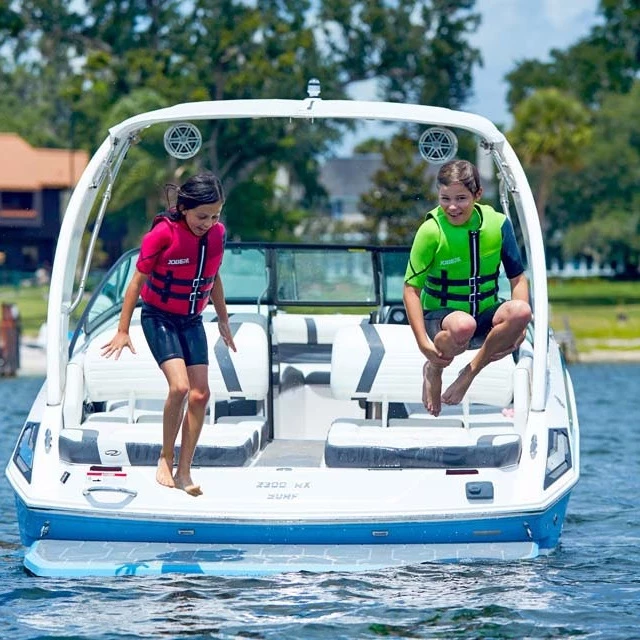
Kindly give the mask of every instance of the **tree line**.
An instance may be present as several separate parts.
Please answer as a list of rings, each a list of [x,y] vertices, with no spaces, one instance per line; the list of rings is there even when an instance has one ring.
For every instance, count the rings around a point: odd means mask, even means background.
[[[469,39],[482,21],[473,0],[355,0],[261,0],[255,4],[239,0],[89,0],[71,3],[66,0],[1,0],[0,13],[0,128],[19,133],[33,145],[96,149],[110,126],[135,113],[181,102],[259,97],[302,98],[309,77],[321,78],[324,98],[344,99],[355,82],[375,81],[380,98],[462,109],[473,94],[472,71],[483,61]],[[513,125],[505,132],[523,160],[533,184],[549,251],[619,260],[631,272],[637,269],[640,216],[640,126],[637,73],[640,60],[640,6],[636,0],[599,0],[600,24],[566,51],[553,51],[549,62],[523,60],[507,76]],[[216,121],[203,128],[204,146],[193,167],[168,162],[160,167],[150,161],[154,147],[163,144],[160,135],[130,153],[134,168],[114,194],[106,224],[111,252],[134,245],[150,217],[163,205],[162,184],[179,181],[181,170],[207,168],[221,175],[228,192],[225,219],[231,235],[245,239],[290,239],[303,221],[313,219],[326,203],[326,194],[318,180],[320,161],[334,153],[350,125],[331,121],[310,128],[277,121]],[[425,189],[422,168],[412,165],[409,131],[399,131],[391,138],[375,142],[384,159],[372,192],[363,196],[360,208],[367,214],[366,232],[374,235],[384,222],[388,242],[406,241],[431,202]],[[295,202],[278,196],[277,171],[284,166],[302,194]],[[396,173],[402,168],[407,173],[399,182]]]

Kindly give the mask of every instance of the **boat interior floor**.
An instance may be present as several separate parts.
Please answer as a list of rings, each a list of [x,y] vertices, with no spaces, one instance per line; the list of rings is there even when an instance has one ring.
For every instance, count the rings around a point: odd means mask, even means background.
[[[323,463],[325,444],[325,440],[313,440],[283,439],[270,441],[259,455],[253,465],[257,467],[321,467]]]

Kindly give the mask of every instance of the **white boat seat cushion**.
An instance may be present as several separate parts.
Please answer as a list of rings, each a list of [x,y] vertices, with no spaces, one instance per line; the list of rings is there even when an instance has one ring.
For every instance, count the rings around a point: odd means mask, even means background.
[[[127,349],[123,350],[119,359],[105,358],[101,355],[102,347],[112,337],[109,331],[102,336],[97,336],[91,343],[82,361],[86,400],[93,402],[127,401],[128,415],[123,414],[120,419],[134,423],[140,416],[136,409],[142,399],[166,399],[168,388],[165,378],[152,355],[140,325],[132,325],[129,331],[136,353],[132,353]],[[230,323],[237,352],[227,349],[220,337],[217,323],[205,322],[209,353],[209,388],[211,392],[211,405],[217,400],[229,400],[239,398],[247,400],[262,400],[266,399],[269,383],[269,356],[266,332],[262,326],[253,322]],[[99,417],[93,414],[92,419]]]
[[[278,360],[289,365],[308,365],[304,367],[296,367],[304,376],[305,384],[329,384],[329,376],[332,346],[336,334],[342,327],[359,325],[364,322],[368,322],[368,318],[361,315],[343,314],[299,314],[279,313],[273,319],[273,340],[278,350]]]
[[[168,390],[166,381],[150,351],[140,325],[133,325],[130,329],[130,335],[137,353],[133,354],[127,349],[122,350],[119,360],[101,356],[102,346],[112,338],[112,330],[93,339],[84,357],[84,375],[86,394],[89,400],[94,402],[130,398],[165,398]],[[219,335],[217,323],[208,322],[204,324],[207,336],[209,353],[209,384],[212,395],[217,399],[242,398],[256,400],[263,400],[267,395],[269,375],[267,337],[263,328],[256,323],[244,322],[238,324],[230,323],[234,336],[237,352],[227,349]]]
[[[336,335],[332,354],[331,373],[331,388],[335,397],[341,399],[364,399],[371,402],[402,402],[413,403],[422,401],[423,369],[426,359],[417,346],[411,329],[408,325],[368,324],[341,328]],[[513,395],[515,362],[511,356],[507,356],[486,366],[473,381],[466,395],[467,402],[506,407],[513,401]],[[443,389],[453,382],[462,368],[474,357],[476,350],[468,350],[455,358],[451,365],[443,370]]]

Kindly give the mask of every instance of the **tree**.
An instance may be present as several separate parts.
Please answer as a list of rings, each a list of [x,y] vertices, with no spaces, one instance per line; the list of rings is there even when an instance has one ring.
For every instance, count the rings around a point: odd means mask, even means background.
[[[366,219],[360,228],[367,236],[369,242],[376,243],[382,241],[387,244],[404,244],[411,243],[416,230],[425,215],[427,203],[435,199],[429,187],[432,182],[428,176],[428,165],[416,152],[415,142],[404,134],[395,135],[383,148],[382,154],[383,167],[374,174],[372,191],[362,195],[359,208]]]
[[[554,178],[561,168],[569,167],[574,169],[581,165],[583,150],[592,140],[591,114],[588,109],[570,95],[553,88],[539,90],[523,100],[516,108],[514,126],[506,135],[516,151],[523,159],[525,163],[538,170],[538,183],[535,195],[536,204],[543,233],[547,231],[547,223],[545,212],[552,188]]]
[[[611,209],[606,203],[598,204],[595,209],[593,218],[586,222],[571,226],[571,233],[565,234],[563,241],[563,248],[565,257],[573,257],[577,255],[584,255],[589,257],[599,264],[608,263],[614,263],[621,266],[623,273],[628,277],[637,277],[640,270],[640,193],[631,203],[630,209],[624,208]]]
[[[567,255],[584,253],[600,260],[614,259],[629,272],[635,272],[638,260],[637,233],[637,212],[640,208],[640,193],[638,187],[640,183],[640,83],[636,82],[630,93],[618,95],[610,94],[603,102],[601,108],[594,113],[592,142],[582,150],[583,164],[579,172],[562,171],[559,175],[550,206],[556,228],[561,230],[563,251]],[[605,247],[609,241],[612,247]]]
[[[480,52],[469,45],[467,38],[475,32],[480,22],[480,15],[472,12],[476,0],[397,0],[393,2],[382,2],[378,0],[363,0],[352,2],[341,0],[324,0],[320,5],[319,15],[326,39],[328,58],[340,72],[343,84],[366,79],[379,79],[380,95],[385,99],[459,108],[467,101],[471,93],[473,67],[481,62]]]
[[[239,0],[91,0],[73,4],[62,0],[22,0],[12,12],[0,11],[0,36],[15,62],[11,68],[0,68],[14,79],[21,73],[30,79],[30,87],[42,108],[29,110],[29,118],[43,117],[40,134],[51,144],[81,146],[92,152],[126,99],[134,105],[143,91],[153,91],[160,105],[195,100],[270,97],[302,98],[309,77],[320,77],[324,97],[344,98],[350,82],[378,78],[384,97],[457,107],[469,97],[473,67],[480,62],[479,53],[466,42],[480,20],[472,11],[474,0],[400,0],[392,2],[361,0],[349,4],[336,0],[262,0],[257,4]],[[278,167],[286,167],[295,182],[304,187],[300,205],[310,211],[323,195],[317,181],[318,161],[336,145],[350,123],[238,119],[215,122],[203,127],[203,156],[196,161],[221,175],[229,193],[227,213],[230,226],[245,213],[235,208],[233,193],[257,180],[263,188],[272,188]],[[135,209],[145,211],[157,190],[144,167],[145,155],[134,149],[132,156],[139,164],[137,174],[151,195]],[[282,207],[273,192],[257,220],[269,220],[272,211],[289,212],[296,220],[296,207]],[[0,115],[13,107],[0,95]],[[172,160],[166,159],[166,173],[171,171]],[[263,202],[254,202],[258,212]]]

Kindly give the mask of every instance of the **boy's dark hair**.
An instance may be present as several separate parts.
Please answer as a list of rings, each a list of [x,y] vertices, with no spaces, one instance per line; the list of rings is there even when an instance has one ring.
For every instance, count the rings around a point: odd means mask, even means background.
[[[220,180],[216,175],[210,172],[205,172],[193,176],[180,186],[168,184],[164,187],[169,201],[169,191],[174,190],[176,194],[176,201],[173,207],[169,206],[168,215],[173,220],[179,220],[182,216],[183,211],[195,208],[203,204],[213,204],[225,201],[224,189]]]
[[[452,184],[459,183],[463,185],[475,196],[481,188],[480,176],[477,167],[469,161],[463,160],[453,160],[443,164],[437,175],[437,186],[449,186]]]

